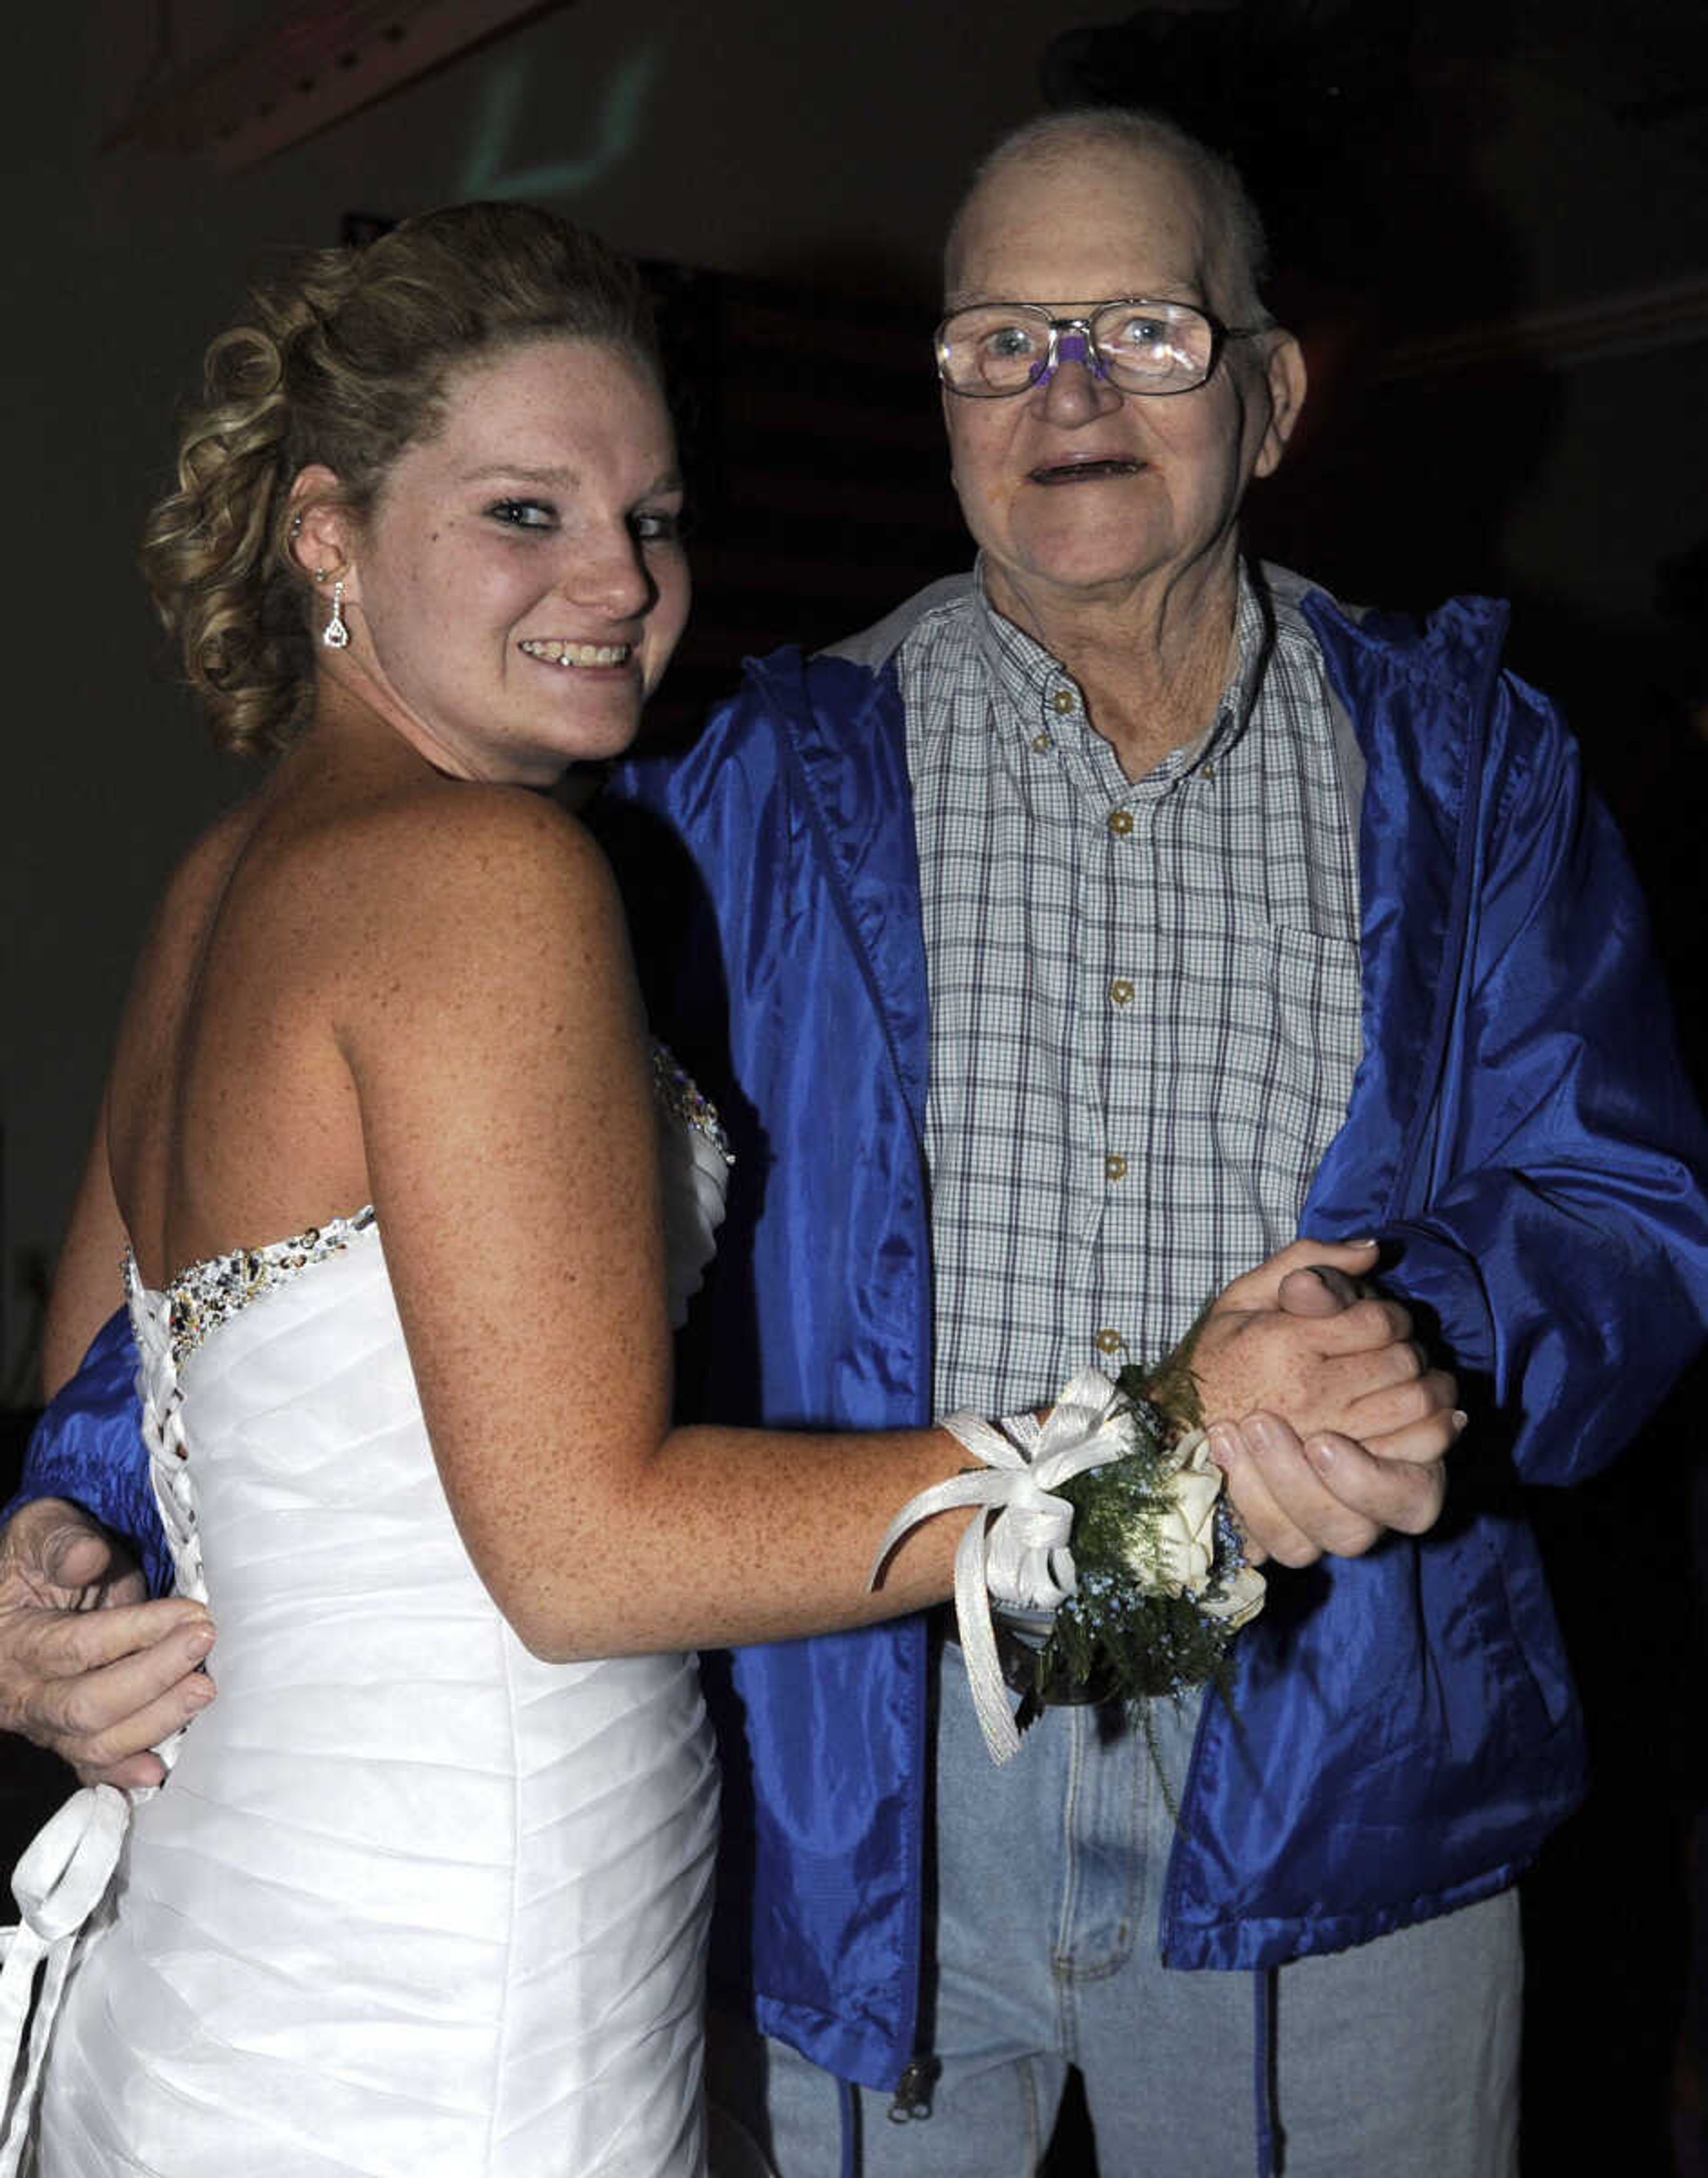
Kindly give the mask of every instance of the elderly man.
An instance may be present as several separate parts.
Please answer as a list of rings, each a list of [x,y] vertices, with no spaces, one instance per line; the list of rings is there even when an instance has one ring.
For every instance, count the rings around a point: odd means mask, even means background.
[[[1581,1732],[1516,1481],[1568,1481],[1613,1455],[1699,1341],[1708,1279],[1699,1123],[1678,1081],[1629,876],[1547,705],[1499,670],[1500,613],[1452,605],[1423,629],[1350,616],[1302,581],[1241,564],[1237,523],[1246,486],[1279,461],[1305,391],[1300,350],[1258,302],[1261,232],[1230,171],[1165,122],[1114,114],[1057,116],[999,147],[955,222],[938,355],[956,482],[979,563],[829,654],[764,660],[685,760],[629,766],[609,813],[663,1024],[727,1113],[740,1157],[693,1394],[709,1417],[868,1426],[1044,1404],[1077,1366],[1158,1355],[1217,1290],[1296,1234],[1377,1236],[1382,1270],[1475,1396],[1447,1500],[1434,1452],[1295,1436],[1281,1416],[1216,1440],[1254,1555],[1278,1560],[1265,1615],[1240,1634],[1227,1699],[1046,1708],[1006,1768],[990,1766],[949,1623],[901,1624],[708,1661],[727,1774],[714,2085],[732,2157],[742,2128],[779,2178],[1033,2172],[1071,2064],[1082,2070],[1105,2177],[1262,2170],[1441,2178],[1514,2168],[1519,1962],[1512,1880],[1582,1790]],[[14,1521],[3,1713],[122,1776],[193,1700],[200,1613],[160,1604],[104,1612],[99,1634],[48,1623],[25,1590],[80,1602],[101,1549],[48,1503]],[[33,1479],[118,1513],[92,1486],[69,1420]],[[1037,1627],[1005,1632],[1020,1680]]]
[[[766,659],[682,763],[630,768],[632,895],[700,903],[701,937],[684,952],[675,912],[657,1004],[702,1079],[723,1083],[747,1146],[698,1397],[724,1417],[896,1423],[967,1406],[1042,1404],[1075,1366],[1159,1354],[1218,1287],[1296,1234],[1380,1236],[1382,1273],[1474,1395],[1442,1523],[1417,1504],[1434,1475],[1258,1425],[1218,1448],[1253,1542],[1278,1561],[1265,1616],[1240,1637],[1230,1699],[1158,1705],[1141,1727],[1099,1707],[1048,1708],[1003,1770],[984,1754],[950,1629],[914,1624],[732,1658],[725,1701],[732,1844],[723,1865],[726,1993],[746,1983],[766,2042],[731,2028],[713,2081],[782,2175],[1032,2172],[1071,2064],[1081,2070],[1106,2178],[1261,2170],[1435,2178],[1514,2168],[1520,1967],[1513,1880],[1583,1789],[1580,1727],[1517,1481],[1567,1482],[1614,1455],[1699,1342],[1708,1282],[1698,1120],[1678,1079],[1629,873],[1548,705],[1500,670],[1501,611],[1455,603],[1422,628],[1348,613],[1299,578],[1242,565],[1237,526],[1246,488],[1279,462],[1306,391],[1300,348],[1258,300],[1259,226],[1230,170],[1165,123],[1111,112],[1056,116],[1010,138],[984,166],[952,227],[938,353],[954,476],[978,563],[823,657]]]

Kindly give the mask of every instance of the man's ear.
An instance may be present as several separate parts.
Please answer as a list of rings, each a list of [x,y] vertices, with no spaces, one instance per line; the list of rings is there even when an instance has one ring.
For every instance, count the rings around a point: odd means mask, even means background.
[[[1307,389],[1307,374],[1303,352],[1295,335],[1278,327],[1263,337],[1268,344],[1263,368],[1271,411],[1254,465],[1253,474],[1259,479],[1271,474],[1279,463],[1303,406]]]
[[[341,502],[339,479],[326,464],[313,463],[299,471],[291,486],[287,550],[299,570],[311,581],[348,576],[352,562],[354,525],[349,509]]]

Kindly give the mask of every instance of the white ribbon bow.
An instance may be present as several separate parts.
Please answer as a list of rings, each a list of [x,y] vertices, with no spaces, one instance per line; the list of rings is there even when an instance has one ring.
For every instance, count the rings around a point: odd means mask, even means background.
[[[8,2082],[4,2139],[0,2143],[0,2178],[15,2178],[30,2143],[37,2084],[54,2019],[84,1922],[106,1893],[124,1836],[129,1816],[129,1796],[114,1787],[104,1785],[79,1789],[50,1819],[15,1865],[11,1885],[23,1918],[17,1927],[0,1932],[6,1958],[0,1976],[0,2063]],[[19,2078],[19,2060],[36,1971],[45,1962],[45,1970],[30,2030],[28,2059]]]
[[[975,1710],[994,1763],[1010,1759],[1020,1745],[1000,1672],[989,1599],[1025,1611],[1052,1611],[1073,1594],[1076,1575],[1070,1544],[1073,1508],[1052,1492],[1055,1486],[1091,1468],[1112,1463],[1134,1449],[1114,1388],[1100,1371],[1089,1368],[1076,1373],[1043,1423],[1031,1412],[1003,1418],[994,1425],[970,1412],[956,1413],[939,1424],[987,1466],[932,1486],[908,1502],[886,1530],[868,1579],[869,1588],[900,1536],[924,1519],[962,1504],[980,1508],[962,1535],[955,1556],[955,1600],[958,1629]]]

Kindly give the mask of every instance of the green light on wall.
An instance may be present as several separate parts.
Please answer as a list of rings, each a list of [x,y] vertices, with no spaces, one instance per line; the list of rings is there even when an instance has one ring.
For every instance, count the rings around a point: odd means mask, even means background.
[[[625,160],[639,139],[643,109],[659,69],[656,48],[649,45],[619,63],[605,88],[588,132],[590,140],[579,156],[512,168],[506,166],[537,74],[518,60],[503,60],[488,73],[459,192],[466,199],[545,200],[573,197],[586,191]]]

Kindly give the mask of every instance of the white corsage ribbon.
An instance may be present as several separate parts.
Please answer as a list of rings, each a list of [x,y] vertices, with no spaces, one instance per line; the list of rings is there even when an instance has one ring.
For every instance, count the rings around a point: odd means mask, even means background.
[[[989,1600],[1025,1611],[1052,1611],[1074,1592],[1076,1573],[1070,1547],[1072,1507],[1051,1491],[1075,1475],[1122,1458],[1133,1446],[1114,1386],[1098,1370],[1087,1368],[1074,1376],[1043,1423],[1031,1412],[1004,1418],[994,1425],[973,1413],[957,1413],[938,1424],[986,1466],[932,1486],[904,1505],[885,1532],[868,1582],[870,1587],[896,1541],[919,1521],[961,1505],[977,1508],[960,1540],[955,1561],[955,1601],[958,1630],[976,1713],[994,1762],[1006,1762],[1020,1747],[1000,1670]]]
[[[5,1957],[0,1974],[0,2058],[8,2083],[3,2141],[0,2141],[0,2178],[16,2178],[30,2142],[37,2085],[53,2022],[83,1925],[107,1891],[125,1835],[129,1813],[129,1796],[114,1787],[104,1785],[79,1788],[50,1819],[15,1865],[11,1885],[23,1918],[16,1927],[0,1931]],[[36,1971],[46,1963],[31,2020],[31,1997]],[[27,2063],[19,2065],[26,2022],[30,2022]]]

